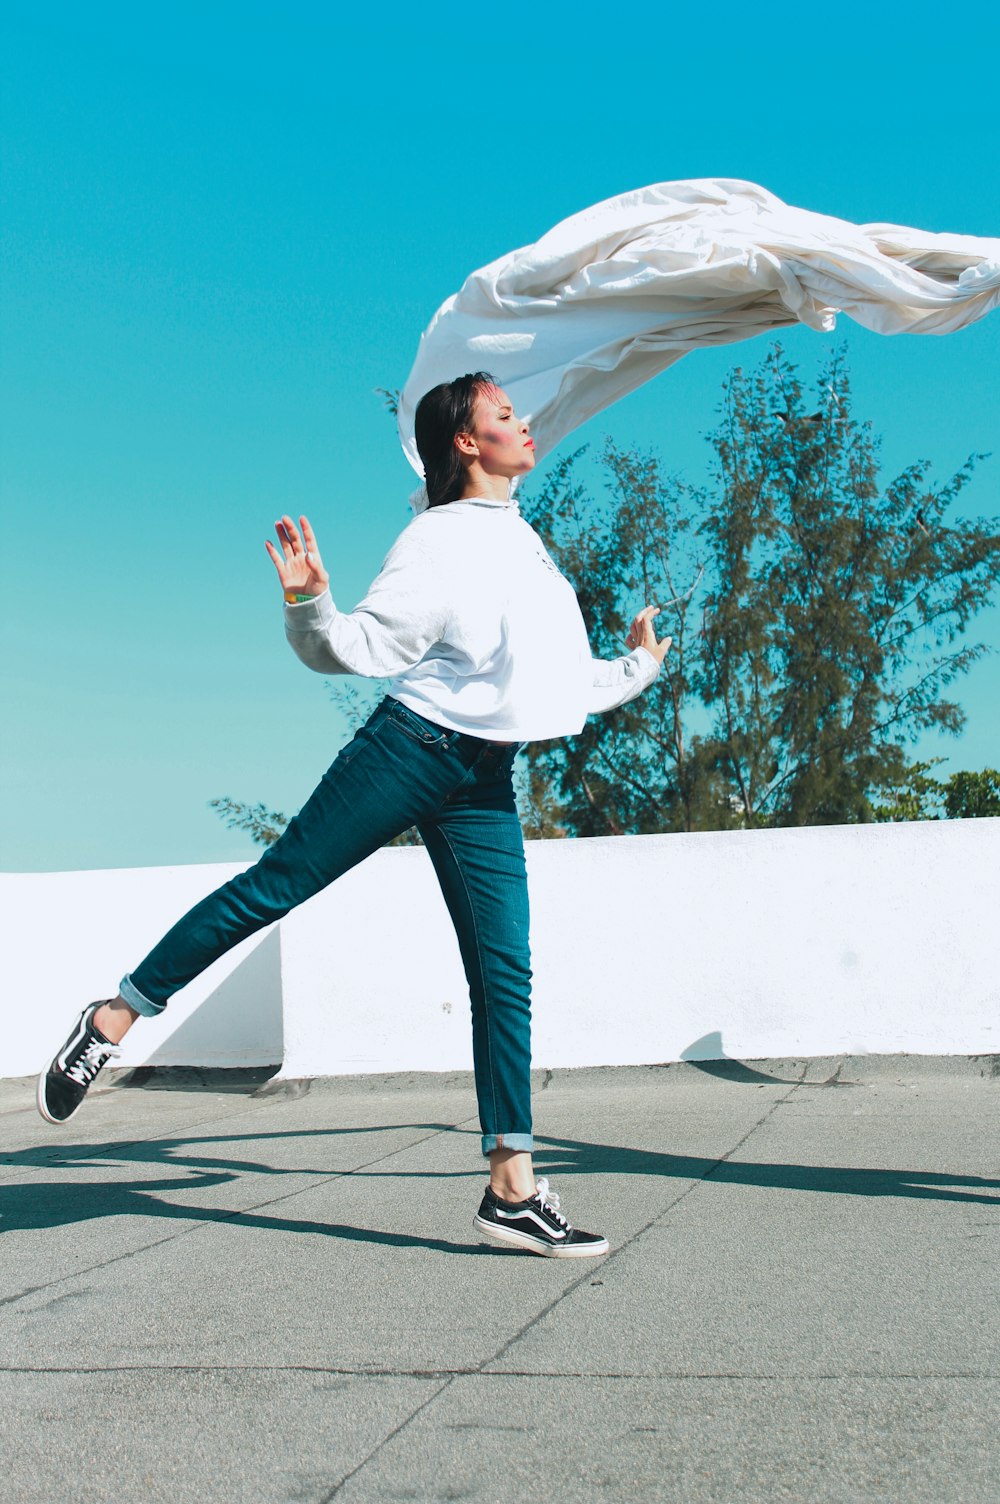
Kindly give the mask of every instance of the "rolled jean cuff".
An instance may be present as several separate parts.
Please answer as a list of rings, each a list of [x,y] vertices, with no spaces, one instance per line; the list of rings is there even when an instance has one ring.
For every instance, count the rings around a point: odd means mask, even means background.
[[[495,1150],[501,1149],[519,1152],[531,1152],[533,1148],[533,1138],[531,1134],[502,1134],[482,1135],[482,1153],[485,1157]]]
[[[144,1017],[156,1017],[165,1009],[165,1004],[155,1004],[145,997],[134,985],[127,974],[122,980],[119,986],[119,993],[123,1000],[135,1011]]]

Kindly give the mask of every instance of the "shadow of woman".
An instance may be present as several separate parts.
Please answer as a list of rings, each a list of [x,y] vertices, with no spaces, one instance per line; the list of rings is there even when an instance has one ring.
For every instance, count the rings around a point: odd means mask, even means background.
[[[177,1177],[129,1183],[99,1181],[47,1182],[3,1187],[0,1227],[4,1232],[44,1230],[69,1227],[89,1221],[121,1217],[166,1219],[188,1224],[176,1233],[180,1236],[210,1222],[277,1232],[316,1235],[345,1241],[376,1244],[396,1248],[420,1248],[448,1254],[505,1257],[518,1254],[518,1250],[473,1243],[464,1243],[388,1230],[300,1218],[267,1215],[259,1205],[244,1210],[177,1203],[154,1193],[158,1192],[191,1194],[240,1179],[233,1173],[213,1174],[198,1170]],[[22,1297],[28,1290],[16,1293],[0,1292],[0,1306]]]
[[[455,1125],[424,1123],[383,1128],[294,1130],[270,1133],[169,1139],[127,1143],[61,1145],[57,1148],[33,1148],[1,1156],[4,1164],[31,1170],[107,1170],[127,1163],[160,1166],[175,1173],[157,1179],[71,1178],[20,1183],[15,1179],[0,1187],[0,1229],[7,1231],[67,1227],[96,1219],[134,1216],[170,1219],[188,1224],[177,1236],[208,1222],[221,1222],[279,1232],[307,1234],[399,1248],[422,1248],[449,1254],[500,1257],[520,1256],[517,1250],[420,1236],[409,1232],[276,1215],[268,1209],[302,1194],[301,1185],[236,1209],[171,1201],[170,1196],[197,1194],[240,1181],[247,1175],[313,1177],[308,1188],[341,1180],[482,1178],[483,1170],[399,1170],[385,1167],[386,1153],[365,1165],[352,1167],[280,1165],[225,1153],[228,1145],[306,1140],[313,1149],[327,1139],[377,1132],[427,1130],[431,1135],[454,1134],[477,1140],[479,1134]],[[822,1166],[694,1156],[539,1135],[534,1156],[537,1168],[549,1175],[631,1175],[839,1195],[916,1198],[1000,1205],[1000,1179],[909,1168]]]
[[[124,1163],[160,1165],[178,1172],[166,1178],[134,1180],[73,1178],[0,1184],[0,1232],[54,1229],[107,1218],[130,1217],[164,1218],[189,1224],[175,1235],[180,1236],[204,1223],[219,1222],[280,1232],[303,1233],[399,1248],[423,1248],[450,1254],[501,1257],[517,1256],[519,1251],[480,1243],[455,1242],[389,1230],[268,1214],[264,1209],[301,1194],[302,1186],[236,1209],[164,1199],[163,1193],[186,1196],[241,1181],[246,1175],[313,1177],[308,1188],[365,1173],[351,1168],[274,1165],[258,1159],[235,1159],[224,1154],[193,1152],[207,1146],[280,1140],[337,1138],[383,1131],[463,1132],[449,1124],[407,1124],[383,1128],[296,1130],[275,1133],[149,1140],[138,1143],[72,1144],[23,1150],[0,1156],[0,1163],[21,1168],[76,1171],[116,1168]],[[21,1296],[0,1292],[0,1305]]]
[[[535,1162],[548,1174],[601,1174],[665,1176],[678,1179],[842,1195],[952,1200],[1000,1205],[1000,1189],[1000,1179],[920,1169],[875,1167],[819,1166],[791,1162],[775,1163],[690,1156],[547,1137],[536,1139]]]

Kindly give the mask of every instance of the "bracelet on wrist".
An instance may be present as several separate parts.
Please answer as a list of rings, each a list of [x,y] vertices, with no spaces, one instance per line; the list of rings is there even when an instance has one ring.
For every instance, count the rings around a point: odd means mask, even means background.
[[[300,593],[293,591],[284,591],[284,600],[286,604],[298,604],[307,602],[317,599],[314,595],[307,593]]]

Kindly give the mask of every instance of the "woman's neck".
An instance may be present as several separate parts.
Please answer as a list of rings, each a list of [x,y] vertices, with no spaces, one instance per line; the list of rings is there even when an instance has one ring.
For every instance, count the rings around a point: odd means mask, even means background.
[[[459,499],[484,498],[504,502],[509,500],[510,480],[507,476],[491,475],[475,466],[470,470]]]

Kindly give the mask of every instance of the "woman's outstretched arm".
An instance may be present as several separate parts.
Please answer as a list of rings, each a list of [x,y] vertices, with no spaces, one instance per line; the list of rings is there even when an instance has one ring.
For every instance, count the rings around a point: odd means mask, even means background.
[[[669,636],[657,642],[651,618],[659,613],[660,607],[651,605],[645,607],[633,620],[626,642],[631,651],[627,656],[611,660],[593,659],[593,683],[588,713],[597,713],[614,709],[637,697],[655,680],[673,640]]]
[[[351,612],[338,611],[329,592],[329,578],[307,517],[300,518],[301,532],[287,515],[276,525],[282,552],[266,543],[285,592],[285,631],[292,649],[307,666],[323,674],[353,674],[376,678],[392,676],[421,660],[433,644],[443,638],[450,618],[449,592],[442,588],[438,573],[411,524],[396,541],[362,602]]]

